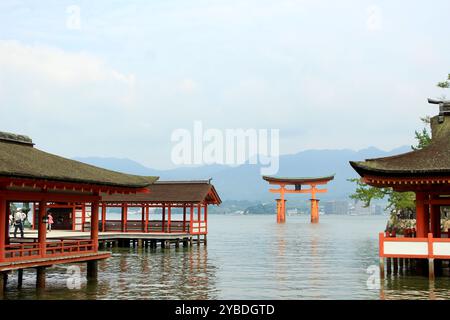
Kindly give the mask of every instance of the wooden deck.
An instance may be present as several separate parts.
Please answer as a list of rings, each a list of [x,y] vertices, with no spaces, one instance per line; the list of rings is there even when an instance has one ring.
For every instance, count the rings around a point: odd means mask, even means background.
[[[31,258],[26,260],[18,261],[14,261],[4,262],[0,263],[0,271],[8,271],[22,269],[26,268],[43,267],[50,266],[56,264],[74,263],[105,259],[110,257],[112,253],[106,252],[99,252],[97,253],[83,253],[75,255],[62,256],[38,258]]]
[[[99,240],[133,239],[154,240],[167,240],[184,239],[188,239],[198,235],[189,233],[177,232],[168,233],[158,232],[147,233],[141,232],[99,232]],[[56,239],[65,239],[69,240],[74,239],[90,239],[90,232],[72,231],[67,231],[55,230],[47,233],[47,240]],[[26,230],[25,233],[25,239],[37,239],[38,235],[37,230]],[[23,242],[24,238],[15,238],[11,237],[11,242]]]
[[[169,233],[165,232],[153,232],[149,233],[141,232],[116,232],[99,232],[98,239],[100,248],[111,247],[115,246],[122,247],[134,247],[139,246],[155,248],[159,245],[163,248],[168,248],[172,246],[178,247],[181,243],[184,246],[203,243],[205,246],[207,242],[207,235],[202,235],[183,232],[173,232]],[[47,233],[47,242],[66,240],[64,241],[77,240],[81,241],[90,239],[90,232],[55,230]],[[36,230],[25,230],[25,238],[11,238],[11,243],[36,242],[38,234]]]

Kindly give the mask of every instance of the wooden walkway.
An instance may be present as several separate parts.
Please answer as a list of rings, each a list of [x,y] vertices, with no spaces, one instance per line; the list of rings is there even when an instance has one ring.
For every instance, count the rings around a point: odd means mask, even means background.
[[[116,246],[121,247],[139,246],[146,247],[156,247],[159,245],[164,248],[168,248],[173,245],[177,247],[181,244],[185,246],[193,245],[194,242],[198,244],[202,243],[206,245],[207,241],[206,235],[201,235],[179,232],[168,233],[158,232],[145,233],[141,232],[99,232],[98,238],[100,247]],[[77,240],[90,239],[90,232],[55,230],[52,231],[47,233],[47,241],[58,240]],[[25,238],[11,238],[11,243],[19,242],[36,241],[38,236],[37,230],[25,230]]]
[[[100,252],[96,253],[85,253],[77,255],[59,256],[55,257],[35,258],[31,258],[28,260],[12,261],[0,263],[0,270],[1,272],[21,269],[30,268],[51,266],[55,264],[75,263],[80,262],[86,262],[88,261],[105,259],[110,257],[112,253],[106,252]]]

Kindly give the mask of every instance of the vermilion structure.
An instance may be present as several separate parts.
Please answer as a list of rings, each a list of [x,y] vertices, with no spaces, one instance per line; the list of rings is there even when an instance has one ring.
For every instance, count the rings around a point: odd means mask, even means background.
[[[44,267],[57,264],[89,261],[88,266],[88,276],[96,274],[96,260],[108,258],[111,253],[98,251],[98,228],[91,228],[89,238],[65,240],[61,239],[47,239],[46,224],[48,206],[57,203],[79,203],[90,206],[91,212],[98,212],[102,194],[131,194],[143,192],[149,192],[148,187],[159,178],[130,175],[103,169],[76,161],[60,157],[37,149],[31,139],[26,136],[0,132],[0,283],[0,294],[4,288],[7,271],[34,267],[38,267],[38,286],[45,286],[45,280]],[[10,203],[33,202],[39,204],[37,223],[38,236],[36,240],[24,238],[11,238],[9,232]],[[91,218],[94,225],[98,224],[98,214],[93,214]]]
[[[320,189],[316,187],[320,185],[325,185],[330,181],[334,179],[334,175],[328,175],[330,176],[318,177],[285,177],[263,176],[264,180],[268,181],[270,185],[278,185],[279,189],[270,189],[269,192],[279,194],[280,198],[276,199],[277,203],[277,223],[284,223],[286,219],[286,201],[285,196],[286,194],[301,193],[307,193],[311,194],[310,203],[311,201],[311,223],[319,223],[319,200],[316,196],[317,193],[323,193],[327,192],[327,189]],[[288,186],[294,186],[294,188],[288,188]],[[304,190],[303,186],[309,186]]]
[[[384,258],[408,258],[429,259],[429,265],[430,277],[434,277],[434,259],[450,259],[450,241],[447,234],[443,234],[441,223],[441,209],[445,206],[450,206],[450,102],[429,100],[429,102],[440,104],[440,114],[431,118],[432,139],[429,145],[421,149],[389,157],[379,158],[358,162],[350,162],[350,164],[361,177],[362,181],[369,185],[381,188],[390,188],[399,192],[415,192],[416,226],[411,230],[406,230],[405,234],[397,234],[393,232],[379,234],[380,259],[380,270],[384,275]]]

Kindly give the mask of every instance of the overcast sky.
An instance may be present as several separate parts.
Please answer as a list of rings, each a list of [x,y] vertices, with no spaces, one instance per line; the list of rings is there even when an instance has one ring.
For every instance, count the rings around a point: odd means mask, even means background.
[[[373,146],[388,149],[413,143],[414,130],[421,127],[419,117],[437,112],[437,107],[426,104],[426,98],[446,94],[434,85],[450,72],[450,1],[390,1],[246,0],[60,1],[18,1],[0,0],[0,86],[1,130],[30,135],[40,149],[66,156],[97,156],[129,158],[155,168],[173,167],[170,159],[171,133],[178,128],[192,129],[194,120],[202,120],[204,128],[280,128],[280,150],[285,154],[312,148],[357,149]],[[79,8],[80,20],[75,19]]]

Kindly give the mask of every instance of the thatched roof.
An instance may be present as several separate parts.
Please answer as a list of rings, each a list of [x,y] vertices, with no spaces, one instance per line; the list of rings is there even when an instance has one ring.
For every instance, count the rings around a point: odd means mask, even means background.
[[[100,168],[73,160],[68,159],[42,151],[33,147],[32,141],[29,137],[12,134],[10,133],[0,132],[0,177],[21,178],[45,180],[63,182],[91,184],[108,186],[132,188],[143,188],[148,186],[156,181],[159,177],[148,177],[125,174]]]
[[[134,194],[102,194],[102,201],[109,202],[113,202],[130,203],[134,202],[163,203],[201,203],[206,201],[209,204],[220,204],[221,200],[214,187],[209,181],[202,180],[200,181],[158,181],[150,187],[150,193]]]
[[[334,179],[334,174],[332,175],[325,176],[319,177],[287,177],[267,176],[263,176],[263,179],[269,182],[277,183],[296,184],[304,184],[322,182],[327,182]]]
[[[450,116],[445,116],[442,123],[439,120],[439,115],[431,119],[432,129],[432,140],[430,145],[420,150],[413,151],[393,156],[380,158],[370,159],[358,162],[350,162],[351,166],[362,176],[366,175],[404,177],[435,176],[450,176]]]

